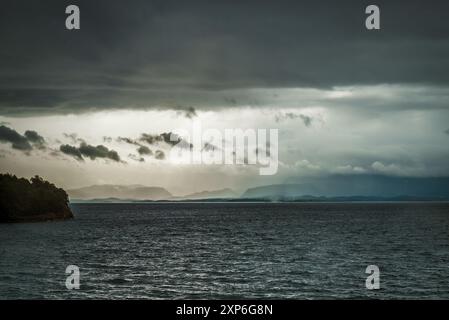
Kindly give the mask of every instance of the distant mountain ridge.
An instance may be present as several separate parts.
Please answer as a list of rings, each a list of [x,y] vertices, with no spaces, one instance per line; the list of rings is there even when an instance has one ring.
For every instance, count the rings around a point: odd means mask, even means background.
[[[449,177],[400,177],[373,175],[333,175],[331,176],[308,178],[301,178],[301,183],[295,183],[295,179],[289,179],[287,183],[250,188],[242,194],[241,198],[266,198],[275,200],[282,199],[291,199],[300,198],[305,196],[334,198],[355,197],[388,198],[405,198],[403,197],[422,198],[449,199]]]
[[[238,198],[240,196],[229,188],[223,188],[225,189],[198,192],[181,196],[173,196],[170,192],[163,188],[159,187],[151,187],[140,185],[93,185],[91,186],[68,190],[67,191],[71,200],[81,201],[96,202],[102,201],[107,202],[134,201],[148,201],[171,200],[175,201],[190,200],[219,199],[219,198],[228,199]]]
[[[180,197],[175,197],[172,199],[186,200],[190,200],[211,199],[224,198],[228,199],[239,198],[238,194],[233,191],[233,190],[229,188],[225,188],[225,189],[216,190],[212,191],[204,191],[190,194]]]
[[[91,186],[75,189],[67,190],[68,195],[72,199],[86,200],[114,198],[118,199],[135,200],[162,200],[171,198],[173,195],[165,189],[161,187],[150,187],[138,185],[130,185],[126,186],[120,185],[93,185]]]
[[[277,184],[273,185],[270,185],[251,188],[247,189],[240,197],[246,199],[251,198],[270,198],[274,200],[281,198],[294,198],[317,194],[316,188],[311,185],[293,184]]]
[[[94,201],[98,202],[102,200],[110,202],[129,201],[196,201],[200,200],[209,201],[260,201],[385,201],[408,201],[449,200],[449,177],[432,177],[428,178],[410,177],[399,177],[368,175],[334,175],[325,177],[301,178],[301,183],[296,183],[296,178],[288,179],[287,183],[268,185],[250,188],[240,195],[228,188],[217,190],[198,192],[182,196],[174,196],[164,188],[158,187],[150,187],[139,185],[130,185],[126,186],[116,185],[96,185],[67,191],[71,200]]]

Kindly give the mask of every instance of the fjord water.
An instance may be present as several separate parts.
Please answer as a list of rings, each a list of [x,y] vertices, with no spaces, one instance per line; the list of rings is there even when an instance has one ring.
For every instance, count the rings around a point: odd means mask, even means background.
[[[139,298],[286,298],[301,299],[370,298],[386,299],[417,298],[449,298],[449,203],[268,203],[260,204],[238,203],[148,203],[144,204],[71,204],[76,219],[62,222],[0,225],[0,299],[66,298],[83,299],[112,298],[116,299]],[[68,265],[77,265],[81,272],[81,289],[69,291],[65,286],[65,270]],[[381,290],[375,291],[365,289],[366,267],[373,264],[380,267]]]

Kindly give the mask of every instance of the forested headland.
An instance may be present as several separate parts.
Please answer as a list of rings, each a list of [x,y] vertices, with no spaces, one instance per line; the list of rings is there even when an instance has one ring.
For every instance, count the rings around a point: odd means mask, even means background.
[[[47,181],[38,176],[33,177],[29,180],[24,178],[19,178],[14,175],[8,174],[0,174],[0,223],[13,222],[34,222],[56,220],[63,220],[73,218],[73,215],[69,207],[69,201],[67,193],[62,189]]]

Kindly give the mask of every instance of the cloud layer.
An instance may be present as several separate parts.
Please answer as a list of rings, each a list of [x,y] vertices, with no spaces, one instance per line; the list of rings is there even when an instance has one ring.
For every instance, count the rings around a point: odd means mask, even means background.
[[[366,3],[358,0],[332,1],[254,1],[208,1],[138,0],[127,3],[118,0],[76,1],[81,10],[82,30],[68,31],[64,28],[65,8],[70,1],[51,0],[40,3],[21,0],[2,1],[0,16],[0,36],[2,43],[0,50],[0,114],[9,114],[53,112],[81,112],[97,108],[171,108],[183,112],[186,117],[194,117],[197,109],[216,106],[233,106],[243,101],[258,103],[245,96],[246,91],[255,88],[329,88],[337,86],[370,85],[390,83],[447,86],[449,82],[449,60],[449,24],[445,22],[449,6],[448,1],[392,1],[380,0],[375,3],[381,8],[381,31],[367,31],[364,24]],[[236,90],[243,92],[243,97],[237,98],[232,94]]]

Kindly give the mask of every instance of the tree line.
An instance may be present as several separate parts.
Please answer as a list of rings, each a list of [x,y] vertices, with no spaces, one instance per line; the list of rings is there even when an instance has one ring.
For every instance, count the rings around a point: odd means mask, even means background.
[[[67,193],[62,189],[36,175],[29,180],[24,178],[19,178],[14,175],[8,174],[0,174],[0,222],[18,222],[51,220],[55,220],[72,218],[73,215],[68,205],[69,201]]]

